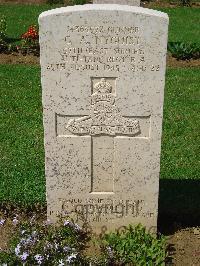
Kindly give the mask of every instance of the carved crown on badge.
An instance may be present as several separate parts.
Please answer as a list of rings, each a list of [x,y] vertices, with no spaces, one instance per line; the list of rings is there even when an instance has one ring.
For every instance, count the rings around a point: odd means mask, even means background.
[[[115,104],[115,96],[112,92],[113,89],[111,84],[105,78],[101,78],[100,81],[95,84],[93,88],[93,92],[91,96],[91,100],[90,115],[75,119],[70,119],[66,127],[67,130],[74,134],[81,135],[113,135],[111,136],[120,135],[128,135],[132,136],[140,133],[139,121],[135,119],[126,118],[122,116],[119,109]]]

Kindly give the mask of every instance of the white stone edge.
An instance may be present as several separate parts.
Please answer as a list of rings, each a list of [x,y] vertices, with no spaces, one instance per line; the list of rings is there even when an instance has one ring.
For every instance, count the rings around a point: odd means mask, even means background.
[[[167,23],[169,21],[169,17],[166,13],[155,10],[145,8],[141,7],[124,5],[112,4],[87,4],[85,5],[78,5],[58,8],[47,11],[44,12],[39,15],[39,22],[44,18],[50,16],[57,15],[65,13],[77,12],[86,11],[96,11],[94,10],[101,11],[119,11],[132,12],[138,14],[142,14],[146,15],[155,16],[165,19],[166,19]]]

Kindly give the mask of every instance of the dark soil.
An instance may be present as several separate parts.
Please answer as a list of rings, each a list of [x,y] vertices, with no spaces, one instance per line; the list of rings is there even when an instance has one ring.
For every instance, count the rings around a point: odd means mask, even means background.
[[[169,261],[169,265],[182,266],[195,266],[200,265],[200,227],[191,227],[193,228],[188,228],[180,230],[176,232],[172,235],[168,236],[169,250]]]
[[[168,53],[167,58],[167,66],[172,67],[185,67],[183,68],[192,67],[200,67],[200,59],[183,60],[178,60],[170,55]]]
[[[156,1],[143,1],[141,2],[141,6],[147,8],[157,8],[155,7],[164,8],[172,8],[181,7],[181,6],[177,0],[176,4],[175,2],[165,1],[161,1],[163,0],[158,1],[154,0]],[[191,3],[190,7],[196,8],[200,8],[200,2],[196,2],[192,3],[192,0]]]
[[[46,206],[36,205],[34,205],[30,207],[21,207],[15,206],[8,204],[3,203],[0,207],[0,220],[5,218],[5,223],[2,225],[0,225],[0,251],[2,250],[6,250],[8,247],[9,242],[11,238],[16,231],[16,225],[13,225],[13,220],[16,216],[19,222],[28,221],[30,221],[31,218],[35,217],[35,219],[40,221],[42,222],[47,220],[46,214],[47,210],[46,211]]]
[[[0,56],[0,63],[3,64],[28,64],[35,65],[39,64],[39,57],[32,55],[27,55],[25,56],[21,54],[17,53],[9,54],[5,54],[1,53]]]

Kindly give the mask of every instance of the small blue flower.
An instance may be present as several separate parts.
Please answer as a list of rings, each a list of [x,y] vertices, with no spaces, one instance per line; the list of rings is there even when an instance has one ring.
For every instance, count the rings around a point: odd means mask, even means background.
[[[56,250],[60,247],[59,246],[56,242],[55,244],[55,248]]]
[[[25,234],[26,230],[22,230],[21,233],[23,236]]]
[[[20,244],[25,245],[26,245],[26,240],[27,239],[23,238],[20,240]]]
[[[68,257],[66,261],[66,262],[71,263],[75,258],[76,260],[77,254],[78,253],[73,253],[69,256]]]
[[[0,226],[4,225],[5,221],[5,219],[0,219]]]
[[[38,254],[34,256],[35,259],[39,265],[43,263],[41,262],[45,259],[44,258],[42,255]]]
[[[67,225],[71,226],[72,224],[69,220],[65,220],[67,221],[64,221],[64,226],[69,226]]]
[[[65,265],[62,259],[60,259],[59,262],[58,266],[64,266]]]
[[[21,245],[19,243],[15,249],[15,252],[16,256],[19,256],[20,251],[21,247]]]
[[[42,223],[44,224],[42,225],[46,226],[51,225],[53,222],[49,219],[48,219]]]
[[[18,217],[14,217],[13,222],[12,220],[13,224],[14,225],[16,226],[18,224],[19,220],[16,218]]]
[[[71,250],[71,248],[67,246],[65,246],[64,248],[63,246],[63,251],[66,252],[72,251]]]
[[[27,252],[23,252],[23,253],[20,257],[22,261],[25,261],[29,255]]]
[[[75,230],[80,231],[82,230],[81,227],[77,224],[74,225]]]
[[[109,247],[107,247],[108,254],[110,258],[112,258],[114,254],[113,253],[112,249],[109,245]]]
[[[33,231],[32,234],[33,237],[36,237],[37,235],[37,231]]]

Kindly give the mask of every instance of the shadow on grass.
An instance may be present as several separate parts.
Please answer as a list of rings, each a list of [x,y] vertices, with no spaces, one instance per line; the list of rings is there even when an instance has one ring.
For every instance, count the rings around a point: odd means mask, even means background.
[[[200,180],[194,180],[188,179],[186,180],[160,179],[159,205],[158,216],[158,231],[164,234],[169,234],[173,233],[179,229],[189,227],[196,226],[200,226]]]

